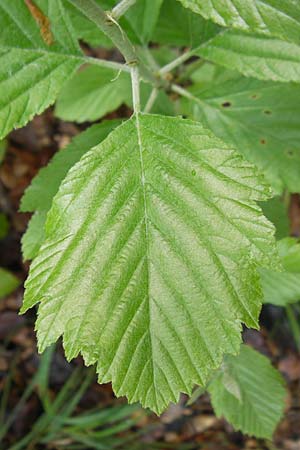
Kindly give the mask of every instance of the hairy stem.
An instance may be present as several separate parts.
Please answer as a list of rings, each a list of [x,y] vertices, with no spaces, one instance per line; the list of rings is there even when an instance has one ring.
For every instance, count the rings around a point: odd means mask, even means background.
[[[112,10],[112,16],[117,20],[123,15],[124,15],[129,8],[134,4],[136,3],[136,0],[121,0]]]
[[[112,61],[91,57],[87,57],[83,59],[86,61],[84,62],[91,64],[96,65],[110,69],[116,70],[117,71],[121,71],[130,72],[130,67],[125,64],[123,64]]]
[[[67,0],[82,13],[99,27],[103,33],[107,35],[122,54],[123,55],[128,66],[132,67],[138,64],[140,77],[154,85],[159,85],[159,80],[138,57],[135,48],[111,13],[106,12],[93,0]]]

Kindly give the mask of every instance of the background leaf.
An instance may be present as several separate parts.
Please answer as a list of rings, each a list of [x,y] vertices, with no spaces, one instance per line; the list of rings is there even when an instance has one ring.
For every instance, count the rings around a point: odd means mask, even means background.
[[[69,359],[81,352],[87,365],[96,363],[100,382],[112,381],[116,395],[126,395],[131,402],[137,401],[159,413],[172,401],[177,401],[180,390],[189,394],[194,384],[205,384],[212,369],[220,365],[223,353],[237,353],[240,343],[241,322],[257,327],[261,293],[256,264],[276,265],[272,226],[263,216],[254,201],[267,199],[269,191],[254,167],[197,123],[186,120],[141,114],[138,119],[134,117],[113,131],[103,143],[86,153],[70,171],[54,200],[46,225],[47,238],[32,266],[26,288],[23,312],[40,301],[37,324],[39,347],[41,351],[63,334],[65,352]]]
[[[215,412],[218,417],[224,416],[229,423],[237,430],[241,430],[245,434],[253,435],[257,437],[271,439],[274,431],[283,413],[284,405],[285,390],[283,386],[283,379],[278,371],[271,366],[269,359],[259,353],[246,345],[242,345],[239,356],[226,356],[224,364],[227,371],[220,371],[218,375],[212,381],[208,389]],[[229,374],[239,388],[240,398],[233,394],[228,388],[226,380]]]
[[[205,42],[214,36],[219,32],[219,27],[211,22],[204,19],[200,16],[181,6],[179,2],[175,1],[172,2],[165,0],[162,5],[160,15],[158,19],[157,25],[152,36],[152,40],[161,44],[181,46],[195,47]]]
[[[20,285],[20,281],[12,274],[7,270],[2,268],[0,268],[0,298],[4,297],[12,292]]]
[[[278,249],[284,271],[280,272],[263,268],[260,269],[261,279],[264,295],[264,302],[273,304],[279,306],[285,306],[290,303],[294,303],[300,300],[300,245],[297,239],[288,237],[278,242]]]
[[[57,95],[63,84],[83,62],[79,47],[73,48],[73,52],[69,53],[71,43],[75,45],[71,33],[67,19],[60,21],[59,27],[55,27],[54,38],[54,44],[48,45],[42,38],[39,27],[23,1],[8,2],[4,0],[0,0],[0,26],[2,31],[0,38],[0,71],[1,87],[0,110],[0,139],[14,128],[23,126],[36,114],[40,113],[55,101]],[[51,1],[50,9],[56,13],[55,24],[59,13],[55,8],[61,5],[60,0]],[[64,37],[64,47],[59,43]]]
[[[210,81],[206,70],[204,70],[204,78],[200,79],[202,68],[194,76],[199,81],[189,89],[191,99],[182,99],[183,113],[206,124],[216,135],[242,151],[245,156],[262,170],[271,184],[275,192],[281,193],[285,187],[292,192],[300,192],[300,152],[299,148],[300,132],[300,106],[298,101],[300,94],[300,86],[293,84],[283,84],[271,82],[266,82],[242,77],[235,73],[229,72],[226,77],[224,73],[215,79],[212,71]]]
[[[300,46],[266,36],[253,35],[236,31],[226,31],[221,33],[202,46],[197,53],[208,60],[224,66],[230,69],[235,69],[247,76],[265,80],[269,80],[285,82],[293,81],[300,82]]]
[[[257,32],[272,36],[276,36],[285,40],[300,43],[300,6],[298,0],[227,0],[223,1],[199,0],[180,0],[183,5],[202,15],[207,19],[210,19],[222,26],[235,28],[247,31]]]
[[[77,122],[94,121],[115,110],[131,96],[131,92],[130,75],[123,73],[116,74],[116,72],[109,69],[89,66],[75,75],[65,86],[58,99],[56,106],[56,115],[64,120]]]

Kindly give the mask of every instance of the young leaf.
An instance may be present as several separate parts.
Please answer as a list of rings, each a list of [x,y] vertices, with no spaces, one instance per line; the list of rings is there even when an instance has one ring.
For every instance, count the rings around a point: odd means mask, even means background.
[[[56,115],[64,120],[77,122],[94,121],[115,110],[131,96],[131,89],[130,78],[128,74],[122,73],[116,75],[116,72],[108,69],[91,66],[79,72],[66,84],[58,99],[56,107]]]
[[[229,0],[221,1],[201,0],[180,0],[183,5],[204,16],[206,19],[210,19],[222,26],[235,28],[246,31],[263,33],[264,34],[281,38],[285,40],[300,43],[300,4],[295,0]]]
[[[247,434],[262,438],[271,439],[274,430],[283,414],[285,391],[283,384],[283,380],[279,372],[271,366],[269,359],[247,346],[242,344],[239,356],[227,356],[224,363],[226,371],[221,371],[213,380],[208,388],[215,413],[219,417],[224,416],[228,422],[232,424],[235,429]],[[238,395],[228,388],[228,372],[234,387],[238,386]]]
[[[7,270],[2,268],[0,268],[0,298],[2,298],[14,291],[20,284],[20,281],[12,274]]]
[[[138,115],[114,130],[104,142],[86,153],[68,174],[55,198],[47,219],[46,240],[31,267],[22,312],[40,302],[37,327],[40,352],[63,335],[67,358],[71,359],[81,352],[87,365],[96,363],[100,382],[112,381],[116,395],[126,395],[131,402],[137,401],[159,413],[172,401],[176,401],[180,391],[190,393],[194,384],[204,385],[213,369],[220,365],[224,353],[237,353],[240,343],[241,321],[250,326],[257,326],[261,294],[256,264],[272,265],[276,259],[272,225],[265,219],[255,201],[267,198],[270,192],[254,167],[197,123],[187,120],[150,115]]]
[[[1,86],[0,109],[0,139],[14,128],[23,126],[36,114],[40,113],[54,102],[60,89],[63,84],[83,62],[79,47],[75,47],[67,19],[60,21],[60,26],[53,29],[54,37],[54,43],[49,45],[44,41],[38,24],[24,1],[12,2],[0,0],[0,25],[1,29],[0,42],[0,72]],[[49,6],[52,16],[56,15],[56,19],[62,7],[61,0],[51,0],[51,6]],[[65,45],[60,44],[64,37]],[[59,8],[58,12],[55,8]]]
[[[235,69],[247,76],[265,80],[269,80],[285,82],[293,81],[300,82],[300,46],[276,39],[265,36],[253,35],[235,31],[227,31],[218,35],[200,48],[197,54],[211,61],[224,66],[230,69]]]
[[[300,300],[300,245],[297,239],[291,238],[285,238],[278,242],[278,249],[284,271],[280,272],[264,268],[260,268],[261,280],[264,296],[264,302],[280,306],[285,306],[290,303],[294,303]]]
[[[299,148],[300,132],[300,107],[299,102],[300,86],[292,84],[281,84],[245,78],[232,73],[228,80],[223,73],[224,82],[218,79],[210,81],[206,79],[201,81],[198,73],[198,83],[190,88],[191,98],[182,100],[183,112],[191,117],[205,123],[219,137],[242,151],[245,156],[262,170],[275,191],[279,193],[286,188],[293,192],[300,192],[300,152]]]

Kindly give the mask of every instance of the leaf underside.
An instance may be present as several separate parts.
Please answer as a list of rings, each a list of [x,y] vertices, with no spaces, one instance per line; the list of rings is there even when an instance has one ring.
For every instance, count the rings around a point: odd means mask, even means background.
[[[112,382],[116,395],[126,395],[131,403],[137,401],[159,413],[172,401],[177,401],[180,392],[190,393],[194,384],[203,385],[209,379],[212,370],[220,365],[224,353],[237,353],[240,345],[241,321],[250,326],[257,326],[261,297],[257,264],[272,265],[276,259],[272,225],[265,219],[255,201],[269,197],[269,190],[254,167],[196,122],[150,115],[140,115],[131,119],[112,132],[106,140],[86,154],[69,172],[53,202],[46,224],[47,239],[33,263],[26,285],[26,293],[22,312],[40,302],[36,327],[40,352],[62,335],[67,359],[82,353],[86,364],[96,364],[100,382]]]

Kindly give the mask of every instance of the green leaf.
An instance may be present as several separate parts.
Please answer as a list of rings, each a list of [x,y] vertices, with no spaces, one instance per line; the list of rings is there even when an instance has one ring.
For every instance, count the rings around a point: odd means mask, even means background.
[[[81,51],[75,46],[67,19],[58,20],[62,10],[60,0],[51,1],[49,8],[55,24],[59,21],[60,25],[53,28],[53,35],[54,43],[48,45],[43,39],[37,24],[23,1],[9,2],[5,0],[0,0],[0,27],[2,31],[0,38],[0,78],[1,86],[0,109],[0,139],[14,128],[23,126],[36,114],[40,113],[55,101],[57,95],[63,84],[83,62]],[[71,45],[73,50],[71,54]]]
[[[265,202],[260,203],[260,205],[264,214],[268,219],[271,222],[275,225],[276,231],[276,239],[282,239],[286,237],[290,234],[290,227],[288,215],[288,208],[284,201],[281,197],[275,197]]]
[[[96,47],[113,48],[113,45],[110,39],[92,22],[88,19],[76,8],[68,2],[66,2],[66,9],[72,23],[73,28],[77,38],[82,40],[87,43],[92,47]],[[104,8],[108,10],[110,9],[110,5],[103,4]]]
[[[283,268],[283,272],[262,268],[260,270],[261,280],[264,296],[264,302],[273,304],[279,306],[285,306],[290,303],[294,303],[300,300],[300,244],[297,239],[288,237],[278,242],[278,248]]]
[[[128,74],[122,73],[116,75],[116,72],[111,70],[94,66],[89,66],[75,75],[65,86],[58,99],[56,106],[56,115],[63,120],[81,122],[96,120],[115,110],[131,96],[131,89],[130,78]]]
[[[29,222],[28,227],[25,233],[22,238],[22,253],[24,261],[34,259],[37,255],[45,237],[44,229],[46,220],[46,211],[36,211]]]
[[[36,327],[40,352],[62,335],[68,360],[82,352],[87,365],[96,363],[100,382],[112,381],[115,394],[127,396],[130,402],[137,401],[159,413],[172,401],[177,401],[180,391],[190,393],[194,384],[205,384],[213,369],[220,365],[224,353],[237,353],[240,343],[241,321],[250,326],[257,326],[261,294],[257,264],[276,265],[273,226],[265,219],[255,201],[269,197],[269,190],[253,166],[195,121],[151,115],[138,115],[115,129],[103,143],[86,153],[70,171],[61,186],[47,217],[46,240],[31,267],[22,312],[40,302]]]
[[[189,89],[191,98],[182,100],[183,112],[189,116],[206,124],[217,136],[240,149],[245,156],[262,170],[275,191],[279,193],[286,188],[293,192],[300,192],[300,152],[299,148],[300,132],[300,107],[299,102],[300,86],[292,84],[281,84],[250,79],[234,74],[228,80],[224,74],[225,82],[213,79],[210,83],[207,79],[197,83]]]
[[[122,104],[126,104],[132,108],[132,99],[131,82],[129,74],[125,73],[119,73],[116,77],[116,72],[112,70],[100,67],[90,66],[79,72],[66,84],[56,104],[56,115],[63,120],[80,122],[94,121],[119,108]],[[165,92],[159,91],[157,98],[152,109],[152,113],[156,113],[170,115],[174,115],[174,107]],[[141,83],[141,105],[144,107],[151,93],[152,88],[149,84]]]
[[[20,284],[20,281],[6,269],[0,268],[0,298],[2,298],[14,291]]]
[[[160,10],[163,0],[139,0],[127,11],[126,17],[136,34],[139,38],[143,44],[148,44],[147,43],[151,38],[159,16]]]
[[[219,32],[219,27],[212,23],[203,19],[202,17],[183,7],[176,1],[171,2],[167,0],[165,0],[162,5],[160,15],[152,37],[152,41],[168,45],[184,46],[195,47],[205,42],[214,36]]]
[[[33,180],[30,186],[27,188],[21,201],[21,206],[20,210],[23,212],[33,212],[37,210],[47,212],[51,206],[53,198],[57,192],[61,183],[67,174],[70,168],[89,150],[107,137],[110,132],[120,123],[119,119],[110,121],[105,121],[100,124],[93,125],[84,132],[73,139],[71,143],[55,155],[47,167],[41,169],[38,174]]]
[[[278,37],[288,41],[300,43],[300,3],[296,0],[228,0],[222,1],[200,0],[180,0],[183,5],[197,13],[203,15],[206,19],[210,19],[222,26],[231,27],[245,31],[256,32]]]
[[[284,399],[286,394],[283,379],[279,372],[272,366],[267,358],[248,346],[242,344],[239,356],[227,356],[224,363],[226,370],[219,373],[213,380],[208,388],[215,413],[219,417],[224,416],[229,423],[237,430],[239,430],[246,434],[253,435],[259,438],[264,438],[271,439],[272,435],[282,416],[284,408]],[[229,373],[231,379],[239,389],[240,397],[239,399],[228,387],[227,379]]]
[[[276,39],[265,36],[253,35],[235,31],[226,31],[217,36],[201,47],[197,53],[208,60],[224,66],[230,69],[235,69],[247,76],[265,80],[269,80],[285,82],[293,81],[300,82],[300,46]]]

